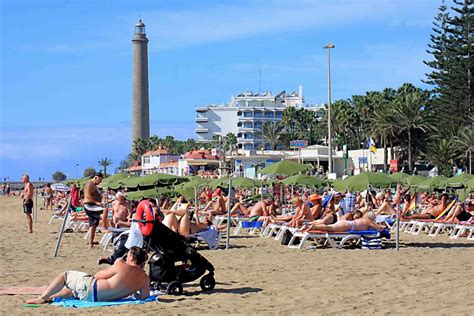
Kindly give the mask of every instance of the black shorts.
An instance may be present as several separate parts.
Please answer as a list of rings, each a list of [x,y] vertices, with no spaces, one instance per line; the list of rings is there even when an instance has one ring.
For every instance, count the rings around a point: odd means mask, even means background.
[[[23,212],[26,214],[31,214],[33,210],[33,201],[32,199],[28,199],[28,200],[24,202],[23,207]]]
[[[84,208],[85,212],[88,217],[89,228],[90,227],[94,226],[96,227],[98,226],[102,212],[100,211],[91,211],[87,210],[87,206],[85,204]],[[95,204],[90,204],[93,205]]]
[[[427,213],[427,214],[431,217],[429,218],[433,220],[437,218],[433,215],[429,213]]]
[[[471,213],[467,212],[466,210],[462,210],[462,211],[457,217],[458,220],[461,221],[461,222],[470,220],[472,216]]]

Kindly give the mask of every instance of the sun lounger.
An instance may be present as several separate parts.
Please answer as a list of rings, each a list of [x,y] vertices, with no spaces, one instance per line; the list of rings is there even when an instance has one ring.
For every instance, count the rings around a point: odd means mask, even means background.
[[[238,236],[241,232],[243,230],[247,231],[248,234],[252,235],[256,233],[257,231],[261,231],[262,230],[263,222],[256,222],[258,221],[253,222],[246,220],[240,220],[234,231],[234,236]]]
[[[452,230],[450,236],[451,239],[458,239],[466,234],[467,239],[472,240],[474,240],[474,226],[473,224],[465,223],[461,223],[456,225],[452,228]]]
[[[294,232],[293,236],[290,240],[288,247],[291,248],[302,249],[306,241],[310,239],[315,241],[319,246],[330,246],[334,248],[340,249],[350,245],[352,246],[358,244],[363,236],[374,237],[379,237],[383,235],[389,238],[390,236],[388,230],[381,232],[373,230],[367,230],[363,231],[359,231],[339,232],[341,233],[333,232],[328,232],[314,231],[304,232],[298,231]]]

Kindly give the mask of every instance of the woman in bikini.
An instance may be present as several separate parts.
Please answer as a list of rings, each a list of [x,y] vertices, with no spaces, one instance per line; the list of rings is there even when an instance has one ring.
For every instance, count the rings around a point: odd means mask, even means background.
[[[341,220],[334,224],[327,225],[325,224],[311,224],[301,230],[303,231],[316,230],[320,231],[329,232],[343,232],[361,230],[366,230],[370,228],[375,228],[378,232],[386,228],[386,226],[375,223],[376,214],[373,211],[369,212],[361,218],[351,221],[345,220]]]

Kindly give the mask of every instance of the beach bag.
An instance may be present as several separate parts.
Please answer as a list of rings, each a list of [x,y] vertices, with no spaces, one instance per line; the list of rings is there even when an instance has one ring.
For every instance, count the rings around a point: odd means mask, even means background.
[[[281,245],[288,245],[293,235],[292,234],[289,230],[286,230],[283,235],[281,241]]]

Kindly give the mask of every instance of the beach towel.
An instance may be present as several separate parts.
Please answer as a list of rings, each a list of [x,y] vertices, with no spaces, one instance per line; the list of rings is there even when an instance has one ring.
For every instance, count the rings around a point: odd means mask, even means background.
[[[132,298],[126,298],[118,300],[113,301],[95,302],[91,302],[75,299],[77,298],[66,298],[68,299],[55,298],[51,305],[64,307],[69,308],[84,308],[95,307],[110,306],[132,304],[142,304],[150,302],[157,301],[159,297],[151,296],[144,300],[139,300]]]
[[[129,235],[127,240],[124,246],[128,249],[132,248],[134,246],[141,248],[143,247],[143,236],[140,229],[139,224],[136,222],[132,222]]]
[[[197,233],[194,235],[198,237],[201,239],[205,242],[206,242],[210,250],[214,250],[218,248],[220,239],[219,236],[220,232],[219,231],[215,226],[210,226],[209,229]]]

